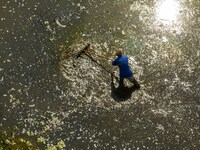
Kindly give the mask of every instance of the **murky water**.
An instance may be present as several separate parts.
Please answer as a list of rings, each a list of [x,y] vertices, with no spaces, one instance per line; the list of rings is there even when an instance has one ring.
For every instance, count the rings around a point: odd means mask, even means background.
[[[134,1],[130,0],[122,1],[101,0],[97,1],[90,0],[86,1],[76,0],[77,1],[51,0],[39,1],[35,0],[31,1],[20,0],[10,1],[1,0],[0,5],[0,103],[0,124],[2,128],[14,128],[23,136],[28,136],[40,149],[58,147],[58,142],[65,142],[65,149],[199,149],[200,137],[199,128],[200,94],[200,39],[200,1],[196,0],[174,0]],[[141,89],[131,92],[128,98],[121,100],[113,94],[109,72],[115,70],[117,76],[117,68],[112,68],[110,59],[114,59],[113,52],[118,48],[122,48],[129,57],[131,67],[141,85]],[[91,55],[98,63],[86,56],[76,57],[81,44],[87,42],[91,43]],[[117,88],[118,83],[114,78],[114,83]],[[127,86],[131,86],[129,82],[126,82]]]

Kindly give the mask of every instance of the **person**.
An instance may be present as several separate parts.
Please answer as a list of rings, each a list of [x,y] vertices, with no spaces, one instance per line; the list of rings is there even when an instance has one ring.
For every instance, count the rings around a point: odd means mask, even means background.
[[[115,54],[117,57],[113,62],[112,60],[112,65],[114,66],[118,66],[119,68],[119,75],[120,77],[119,86],[124,86],[124,79],[126,78],[131,82],[133,83],[135,87],[139,89],[140,87],[139,83],[138,83],[134,77],[132,72],[129,66],[128,61],[128,56],[124,55],[123,56],[123,51],[121,50],[117,50],[115,53]]]

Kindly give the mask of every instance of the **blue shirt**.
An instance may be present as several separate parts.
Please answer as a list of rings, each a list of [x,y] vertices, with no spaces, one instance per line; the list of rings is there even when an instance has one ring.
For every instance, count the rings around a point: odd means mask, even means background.
[[[128,64],[128,56],[118,56],[112,63],[112,65],[117,66],[119,67],[120,73],[120,78],[127,78],[133,76],[133,74]]]

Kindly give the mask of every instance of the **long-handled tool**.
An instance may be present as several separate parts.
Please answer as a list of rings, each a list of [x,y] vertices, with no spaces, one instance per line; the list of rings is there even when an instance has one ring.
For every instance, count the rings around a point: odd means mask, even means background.
[[[86,50],[88,50],[90,45],[91,44],[87,44],[78,54],[77,56],[77,60],[83,53],[85,55],[97,64],[103,69],[107,72],[112,75],[116,78],[117,81],[118,79],[118,77],[117,77],[113,74],[114,73],[109,70],[96,60],[88,53],[87,52]]]
[[[81,54],[85,53],[86,49],[87,51],[90,46],[89,42],[77,55],[77,60],[81,55]]]

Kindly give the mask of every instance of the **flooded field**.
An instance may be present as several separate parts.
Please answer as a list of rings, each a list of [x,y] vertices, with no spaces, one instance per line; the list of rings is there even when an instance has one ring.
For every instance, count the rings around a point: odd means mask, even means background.
[[[2,131],[0,135],[7,134],[13,129],[16,138],[29,140],[31,144],[30,149],[67,149],[77,150],[82,149],[105,149],[168,150],[196,150],[200,149],[199,115],[200,107],[200,0],[127,0],[123,1],[117,0],[88,0],[84,1],[80,0],[16,0],[12,1],[6,0],[1,0],[0,5],[0,127]],[[123,49],[125,54],[129,56],[129,63],[134,73],[135,77],[141,85],[140,90],[131,90],[131,84],[125,80],[127,86],[123,91],[118,90],[118,69],[112,66],[111,62],[115,58],[114,53],[116,49]],[[0,136],[1,144],[0,149],[13,148],[17,143],[4,142]],[[90,44],[89,57],[84,53],[77,57],[81,49],[89,43]],[[112,80],[111,75],[113,71],[116,78]],[[118,97],[122,92],[126,97]]]

